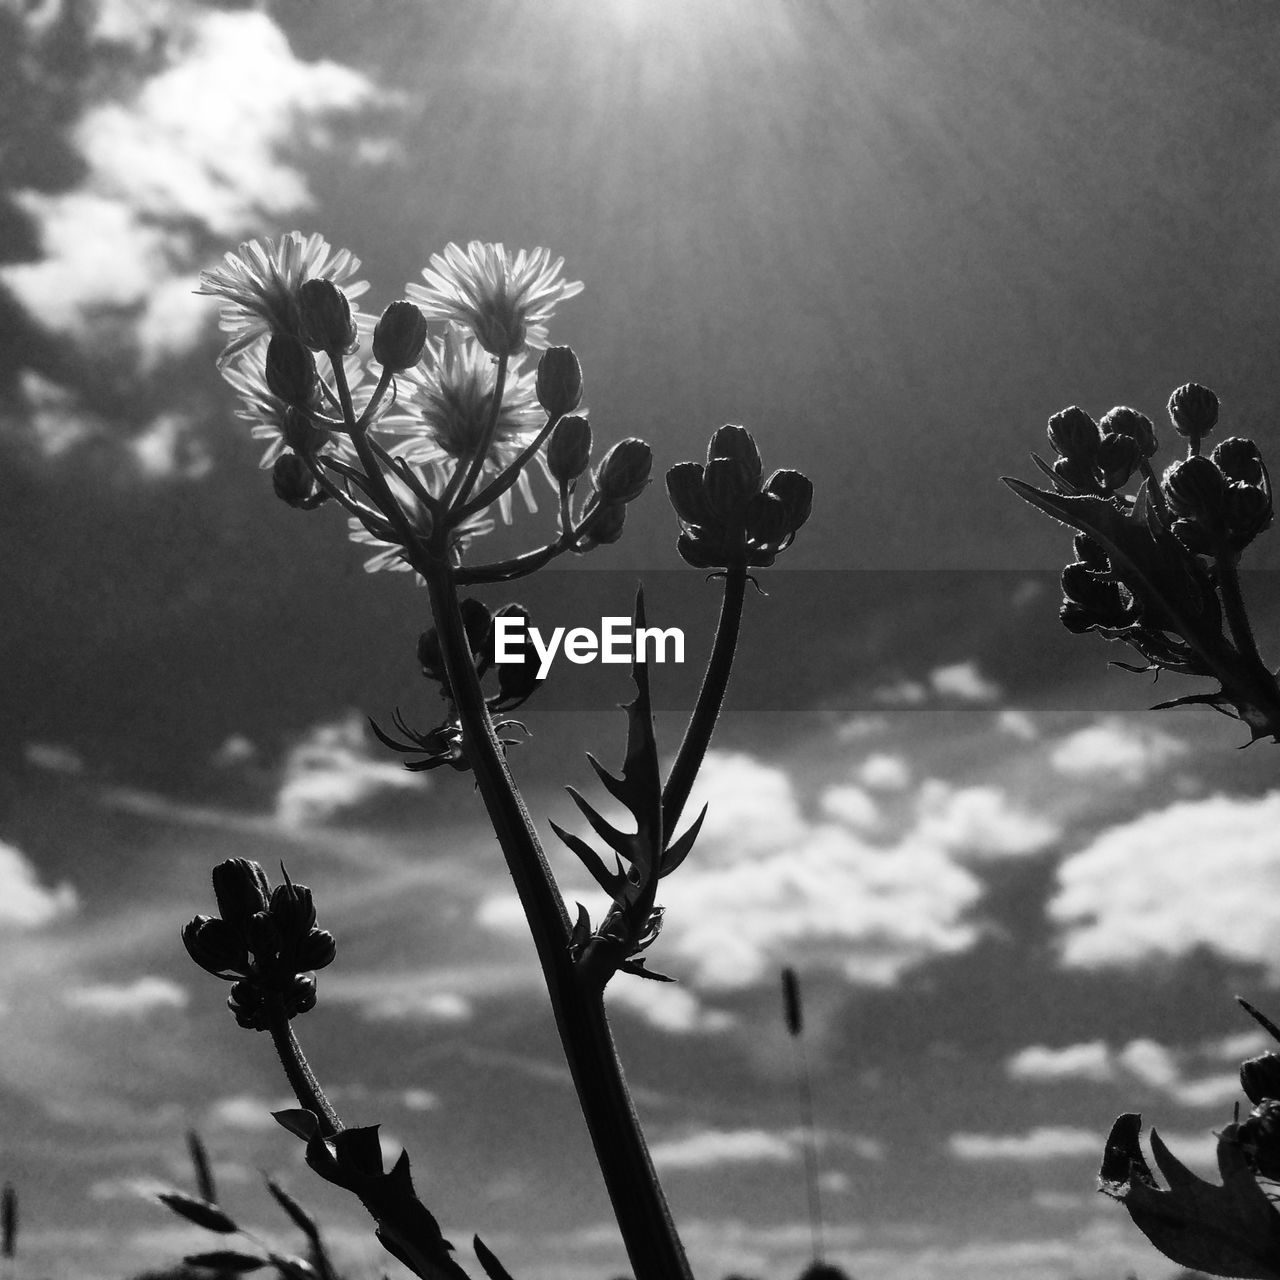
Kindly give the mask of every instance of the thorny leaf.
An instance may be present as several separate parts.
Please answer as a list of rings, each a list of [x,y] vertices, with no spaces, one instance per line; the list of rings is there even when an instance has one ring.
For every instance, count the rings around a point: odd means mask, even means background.
[[[477,1258],[480,1262],[490,1280],[512,1280],[511,1276],[492,1252],[476,1234],[473,1238],[473,1248]]]
[[[1138,1227],[1166,1257],[1181,1266],[1219,1276],[1240,1277],[1244,1280],[1280,1280],[1280,1215],[1259,1186],[1236,1137],[1237,1125],[1228,1124],[1219,1137],[1217,1155],[1223,1183],[1217,1186],[1198,1177],[1176,1159],[1153,1130],[1150,1143],[1157,1164],[1170,1186],[1161,1190],[1144,1159],[1139,1142],[1141,1116],[1131,1113],[1120,1116],[1110,1131],[1099,1175],[1099,1190],[1123,1203]]]

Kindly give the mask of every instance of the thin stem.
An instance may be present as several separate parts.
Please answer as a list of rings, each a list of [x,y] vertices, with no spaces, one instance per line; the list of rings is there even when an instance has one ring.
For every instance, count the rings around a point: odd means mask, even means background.
[[[438,548],[431,564],[415,565],[427,580],[450,686],[463,728],[465,750],[530,926],[566,1058],[604,1179],[637,1280],[691,1280],[691,1273],[649,1155],[608,1026],[601,992],[588,989],[576,973],[568,948],[570,920],[529,816],[495,735],[465,635],[454,578]],[[442,528],[437,533],[442,542],[448,532]]]
[[[1232,636],[1241,655],[1250,666],[1271,675],[1260,655],[1244,602],[1238,572],[1238,556],[1224,545],[1215,557],[1215,566],[1220,594]]]
[[[393,380],[393,370],[383,368],[371,397],[368,403],[358,419],[357,427],[362,430],[367,427],[374,415],[381,400]]]
[[[536,454],[560,419],[549,417],[544,427],[534,439],[512,462],[500,477],[484,488],[475,497],[459,506],[453,515],[457,523],[490,505],[515,485],[524,467]]]
[[[669,839],[674,832],[710,742],[723,702],[736,649],[744,600],[747,574],[745,562],[726,569],[724,580],[725,590],[712,651],[691,719],[663,792],[663,830]]]
[[[811,1081],[804,1042],[801,1035],[796,1034],[798,1060],[797,1087],[799,1106],[804,1137],[804,1156],[806,1176],[806,1187],[814,1262],[821,1262],[824,1252],[824,1235],[817,1167],[816,1134],[814,1124]]]
[[[325,1095],[306,1058],[294,1033],[280,995],[272,994],[267,997],[268,1027],[275,1048],[289,1083],[300,1105],[318,1116],[322,1135],[328,1138],[342,1131],[344,1126]]]
[[[504,395],[509,356],[505,351],[499,355],[495,381],[487,424],[479,445],[466,470],[459,486],[452,492],[461,469],[456,469],[445,495],[445,503],[452,510],[466,503],[468,496],[480,474],[492,443]]]

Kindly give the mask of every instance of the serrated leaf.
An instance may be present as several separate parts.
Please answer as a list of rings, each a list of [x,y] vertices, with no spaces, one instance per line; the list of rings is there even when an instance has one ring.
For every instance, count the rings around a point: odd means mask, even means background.
[[[709,805],[705,804],[698,816],[688,829],[674,842],[668,847],[662,858],[660,875],[665,876],[679,867],[692,849],[708,811]]]
[[[477,1258],[481,1264],[490,1280],[513,1280],[509,1273],[483,1242],[476,1234],[473,1238],[473,1248]]]
[[[224,1250],[188,1255],[184,1257],[184,1262],[188,1265],[222,1270],[239,1274],[247,1274],[271,1265],[268,1259],[235,1251]]]
[[[206,1201],[177,1192],[168,1192],[158,1194],[158,1199],[174,1212],[205,1229],[224,1234],[230,1234],[238,1231],[238,1226],[222,1209]]]
[[[619,887],[614,876],[606,868],[596,852],[581,838],[559,826],[556,822],[550,820],[550,826],[561,840],[580,860],[595,880],[611,897],[616,895]]]
[[[266,1184],[272,1196],[300,1230],[311,1240],[318,1243],[319,1239],[319,1227],[307,1211],[279,1184],[268,1178]]]
[[[1237,1125],[1228,1125],[1218,1139],[1217,1156],[1222,1185],[1212,1185],[1181,1165],[1153,1130],[1152,1148],[1159,1168],[1171,1185],[1161,1190],[1144,1161],[1139,1144],[1140,1115],[1122,1115],[1111,1129],[1099,1178],[1100,1190],[1124,1203],[1135,1223],[1161,1252],[1178,1265],[1215,1275],[1254,1280],[1280,1280],[1280,1216],[1260,1187],[1236,1138]]]

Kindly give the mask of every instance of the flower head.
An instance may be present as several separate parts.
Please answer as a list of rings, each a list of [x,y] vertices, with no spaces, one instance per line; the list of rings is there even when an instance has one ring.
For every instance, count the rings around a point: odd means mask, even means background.
[[[529,346],[541,348],[547,345],[546,323],[559,301],[576,295],[584,288],[581,281],[567,281],[559,277],[564,258],[552,260],[549,249],[518,250],[513,257],[502,245],[470,241],[465,251],[455,243],[450,243],[442,254],[432,254],[429,267],[422,272],[426,285],[409,284],[406,291],[420,306],[427,319],[455,322],[470,329],[485,350],[494,355],[514,355]]]
[[[451,466],[466,464],[480,447],[492,411],[496,377],[495,365],[473,337],[451,324],[442,338],[428,339],[421,362],[405,374],[409,394],[382,425],[408,435],[402,452],[406,458]],[[535,400],[533,373],[521,370],[519,356],[509,364],[497,418],[484,463],[482,482],[505,471],[536,435],[544,417]],[[517,484],[530,511],[537,509],[527,474],[522,472]],[[511,499],[509,490],[498,499],[503,520],[511,523]]]
[[[367,282],[352,280],[361,263],[346,249],[333,250],[323,236],[292,231],[276,240],[244,241],[235,252],[225,253],[222,266],[201,273],[198,293],[224,298],[219,327],[231,337],[217,360],[220,368],[261,339],[279,332],[300,336],[298,293],[306,279],[326,279],[342,289],[349,302],[362,295],[369,287]]]

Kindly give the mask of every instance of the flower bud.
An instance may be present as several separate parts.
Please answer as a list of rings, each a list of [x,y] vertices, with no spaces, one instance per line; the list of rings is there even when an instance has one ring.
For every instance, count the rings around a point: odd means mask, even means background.
[[[1246,1095],[1255,1106],[1267,1099],[1280,1098],[1280,1054],[1268,1052],[1243,1062],[1240,1067],[1241,1086]]]
[[[1070,406],[1049,418],[1047,434],[1051,445],[1061,457],[1088,463],[1092,461],[1097,452],[1101,439],[1101,434],[1097,425],[1088,413],[1078,406]]]
[[[1142,456],[1140,443],[1133,437],[1125,434],[1109,432],[1103,435],[1095,463],[1102,476],[1102,487],[1108,491],[1114,491],[1127,483]]]
[[[265,374],[269,391],[288,405],[307,406],[311,400],[317,379],[314,358],[298,338],[286,333],[276,333],[270,338],[266,357]]]
[[[284,453],[273,463],[272,476],[273,487],[277,497],[292,507],[300,509],[310,509],[326,496],[316,486],[309,468],[301,458],[292,453]]]
[[[410,368],[418,361],[424,348],[428,332],[426,319],[420,309],[410,301],[402,300],[391,303],[384,311],[374,330],[373,343],[374,359],[387,370],[398,371]]]
[[[761,491],[753,495],[747,504],[745,515],[745,526],[748,539],[768,548],[782,542],[793,534],[786,505],[782,499],[773,493]]]
[[[247,972],[249,963],[244,943],[224,920],[199,915],[182,928],[182,940],[190,956],[198,965],[216,976],[227,977],[242,975]]]
[[[586,418],[577,415],[563,416],[554,429],[548,442],[546,458],[548,469],[558,485],[567,485],[577,479],[586,469],[589,463],[592,444],[591,428]],[[554,348],[550,350],[568,350],[568,348]]]
[[[626,438],[614,445],[605,456],[596,471],[595,484],[604,504],[628,503],[636,499],[648,484],[652,465],[652,453],[648,444],[637,438]]]
[[[336,956],[336,941],[328,931],[313,928],[297,946],[294,956],[299,972],[318,970],[330,964]]]
[[[212,872],[213,887],[220,915],[232,928],[244,933],[252,916],[267,909],[269,889],[265,873],[257,863],[244,859],[231,859],[218,864]]]
[[[703,498],[714,519],[736,528],[742,524],[747,503],[758,490],[758,482],[751,483],[749,470],[735,459],[724,457],[716,457],[709,460],[704,471]]]
[[[1163,489],[1170,506],[1176,515],[1215,523],[1220,522],[1225,513],[1226,497],[1226,479],[1210,459],[1200,456],[1195,456],[1173,463],[1164,474]]]
[[[809,518],[812,508],[813,484],[802,472],[789,469],[774,471],[765,486],[763,491],[779,498],[786,508],[789,531],[794,534]]]
[[[312,351],[321,351],[331,356],[340,356],[354,349],[357,343],[357,331],[351,317],[350,306],[345,294],[330,280],[316,278],[305,281],[298,290],[299,335],[305,345]]]
[[[1261,487],[1237,482],[1228,485],[1225,517],[1228,530],[1239,546],[1245,545],[1270,525],[1273,513],[1272,500]]]
[[[1109,411],[1099,422],[1099,430],[1103,433],[1104,439],[1108,432],[1131,438],[1136,442],[1141,458],[1150,458],[1156,452],[1158,444],[1153,425],[1149,418],[1135,409],[1124,407],[1116,407]]]
[[[555,418],[573,412],[581,401],[583,389],[583,380],[581,366],[572,348],[567,346],[547,347],[538,363],[535,383],[538,402],[551,418]]]
[[[1105,550],[1097,541],[1082,533],[1077,533],[1073,540],[1073,548],[1079,562],[1083,562],[1088,568],[1097,572],[1109,572],[1112,566]]]
[[[698,526],[707,524],[712,517],[703,495],[704,467],[699,463],[687,461],[675,465],[668,470],[666,480],[669,499],[680,520],[688,524]]]
[[[1061,576],[1061,585],[1065,598],[1064,605],[1068,603],[1076,605],[1091,615],[1092,624],[1107,627],[1122,627],[1132,620],[1119,584],[1112,580],[1093,573],[1082,561],[1066,565]]]
[[[714,433],[708,448],[708,463],[718,459],[727,459],[732,461],[741,469],[744,488],[748,494],[759,488],[762,474],[762,466],[758,448],[749,431],[740,425],[726,424]]]
[[[1052,468],[1054,475],[1068,484],[1072,489],[1087,493],[1096,493],[1098,488],[1093,463],[1078,457],[1062,457],[1055,461]]]
[[[296,941],[302,939],[315,926],[316,914],[312,892],[308,886],[292,884],[286,874],[285,881],[273,890],[270,899],[269,912],[283,939]]]
[[[595,502],[587,515],[580,535],[571,549],[580,554],[591,550],[600,545],[606,545],[616,542],[621,537],[626,517],[626,504],[622,501]]]
[[[314,426],[309,413],[303,408],[290,403],[281,416],[281,435],[284,443],[287,447],[305,455],[313,452],[326,438],[326,432]]]
[[[269,964],[275,960],[281,950],[282,940],[280,931],[272,917],[268,911],[258,911],[248,918],[246,930],[246,941],[249,952],[256,966],[261,967]]]
[[[1212,430],[1218,421],[1219,401],[1215,393],[1207,387],[1194,383],[1188,383],[1178,388],[1171,394],[1167,408],[1172,424],[1180,436],[1198,441],[1200,437]]]
[[[1239,437],[1231,437],[1222,441],[1213,451],[1211,459],[1229,480],[1258,485],[1264,482],[1265,470],[1260,452],[1253,441]]]
[[[1244,1150],[1251,1166],[1260,1175],[1271,1180],[1280,1179],[1280,1101],[1267,1099],[1256,1106],[1248,1118],[1237,1127],[1237,1138]]]

